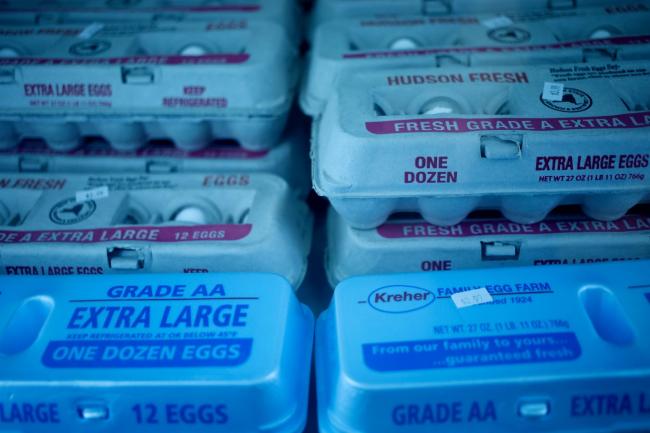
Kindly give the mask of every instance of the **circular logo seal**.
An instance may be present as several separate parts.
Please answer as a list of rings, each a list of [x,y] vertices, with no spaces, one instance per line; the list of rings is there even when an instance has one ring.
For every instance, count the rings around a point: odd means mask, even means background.
[[[71,225],[85,220],[95,212],[96,208],[96,204],[94,200],[89,200],[82,202],[77,202],[75,198],[69,198],[61,201],[54,205],[50,211],[49,216],[51,221],[57,224],[64,225]]]
[[[109,41],[101,40],[87,40],[75,44],[71,46],[69,50],[70,54],[81,56],[89,56],[96,55],[102,53],[106,51],[111,47],[111,43]]]
[[[435,296],[433,292],[427,289],[414,286],[400,285],[392,285],[378,288],[369,294],[367,302],[373,309],[386,313],[406,313],[418,310],[426,307],[434,302]]]
[[[527,42],[531,39],[531,34],[526,30],[521,28],[515,27],[502,27],[500,28],[494,29],[488,32],[488,36],[493,40],[501,43],[512,44]]]
[[[592,98],[584,91],[574,88],[564,88],[564,93],[561,101],[550,101],[543,98],[543,95],[540,95],[540,101],[547,107],[553,110],[563,112],[573,113],[585,111],[591,107],[593,103]]]

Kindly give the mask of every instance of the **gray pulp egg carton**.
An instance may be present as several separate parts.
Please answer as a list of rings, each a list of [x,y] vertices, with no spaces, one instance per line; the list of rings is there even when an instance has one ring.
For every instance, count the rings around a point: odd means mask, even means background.
[[[83,174],[114,173],[139,173],[143,174],[245,172],[264,172],[283,177],[299,197],[306,197],[311,188],[307,150],[308,132],[305,124],[296,120],[285,133],[279,143],[270,149],[254,151],[247,150],[235,145],[231,142],[227,144],[215,143],[207,148],[195,151],[184,151],[175,147],[169,142],[153,142],[138,150],[120,153],[103,140],[93,140],[86,143],[79,148],[68,152],[57,152],[50,149],[42,140],[25,140],[16,147],[0,151],[0,171],[7,173],[78,173]]]
[[[352,228],[331,208],[328,217],[328,240],[325,260],[328,279],[332,288],[344,280],[356,276],[391,273],[432,272],[465,269],[502,267],[597,263],[630,260],[650,259],[650,213],[647,208],[634,211],[618,220],[605,222],[593,220],[576,213],[553,215],[538,224],[518,224],[501,218],[485,217],[470,218],[456,225],[447,227],[436,226],[411,215],[399,216],[373,230],[360,230]]]
[[[608,62],[576,65],[456,68],[390,68],[344,74],[322,115],[315,119],[312,132],[313,184],[319,194],[328,197],[334,207],[354,228],[373,228],[384,222],[391,213],[398,211],[419,211],[427,221],[439,225],[455,225],[477,208],[499,209],[510,220],[521,223],[539,222],[555,207],[562,204],[581,205],[586,214],[595,219],[610,220],[621,218],[633,205],[650,199],[650,62]]]
[[[37,25],[132,22],[174,23],[192,21],[222,21],[220,26],[245,26],[249,20],[262,20],[275,22],[285,28],[290,38],[297,44],[300,40],[299,9],[295,0],[248,0],[244,1],[230,0],[215,2],[203,0],[176,1],[156,0],[107,0],[75,1],[11,0],[0,3],[0,25]]]
[[[546,13],[551,12],[570,13],[581,8],[601,6],[607,6],[612,10],[627,8],[643,8],[648,6],[648,2],[643,0],[638,1],[620,2],[609,0],[464,0],[358,0],[354,1],[344,0],[321,0],[316,2],[311,24],[312,29],[325,22],[340,18],[361,17],[384,17],[404,15],[415,15],[434,16],[460,14],[489,13],[530,12]]]
[[[12,275],[43,275],[139,273],[269,272],[281,275],[296,288],[304,276],[311,239],[312,217],[306,205],[298,200],[284,181],[273,175],[237,173],[223,174],[209,174],[157,175],[6,175],[0,176],[0,273]]]
[[[9,148],[25,137],[43,138],[54,150],[64,151],[76,148],[83,136],[103,136],[117,150],[135,150],[151,139],[170,139],[182,150],[199,150],[215,139],[225,138],[237,140],[246,149],[259,150],[271,147],[280,139],[291,105],[297,76],[296,50],[280,25],[268,22],[252,22],[244,29],[215,28],[215,22],[158,25],[142,24],[106,25],[95,32],[86,32],[89,26],[1,26],[0,59],[0,147]]]
[[[453,66],[517,65],[575,63],[601,61],[650,59],[650,8],[636,11],[613,12],[603,8],[587,8],[571,15],[551,14],[536,16],[511,16],[489,15],[444,17],[406,16],[387,18],[342,19],[325,23],[315,31],[310,63],[300,96],[301,105],[306,114],[315,115],[321,112],[327,99],[333,92],[337,78],[343,71],[355,68],[374,68],[390,66],[436,66],[441,68]]]

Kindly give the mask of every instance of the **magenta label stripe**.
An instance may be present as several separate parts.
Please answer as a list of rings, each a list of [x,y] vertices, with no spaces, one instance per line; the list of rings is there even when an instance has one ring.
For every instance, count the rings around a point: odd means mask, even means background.
[[[474,118],[428,117],[399,120],[375,121],[365,123],[366,130],[373,134],[437,133],[461,133],[483,131],[554,131],[645,128],[650,127],[650,111],[603,116],[570,117],[556,118],[498,117],[488,118],[478,117]]]
[[[407,57],[443,54],[484,53],[509,53],[543,51],[549,51],[561,49],[582,48],[594,48],[605,47],[615,45],[622,46],[650,44],[650,35],[642,35],[638,36],[628,36],[563,42],[551,44],[528,45],[514,46],[477,46],[461,47],[435,48],[404,50],[388,50],[346,53],[341,56],[345,59],[382,58],[391,57]]]
[[[57,65],[73,65],[96,64],[118,65],[127,64],[145,64],[174,65],[203,64],[207,65],[212,64],[240,64],[249,60],[250,55],[246,53],[239,53],[235,54],[212,54],[193,56],[171,55],[147,56],[105,57],[107,58],[33,58],[27,57],[5,58],[0,58],[0,65],[18,65],[22,66]]]
[[[89,244],[108,242],[112,243],[125,241],[132,242],[136,241],[156,243],[223,241],[233,241],[242,239],[249,235],[252,230],[252,224],[214,224],[212,225],[177,226],[127,226],[91,229],[69,230],[46,230],[28,231],[18,230],[12,231],[0,230],[0,244],[58,243]]]
[[[520,224],[504,220],[468,221],[449,227],[437,226],[424,222],[396,223],[388,223],[377,228],[377,232],[381,237],[390,239],[405,238],[458,238],[501,235],[531,235],[593,233],[613,233],[650,231],[650,217],[644,216],[627,216],[616,221],[605,222],[586,219],[567,219],[549,220],[534,224]]]
[[[58,156],[85,157],[105,157],[136,158],[159,157],[169,157],[189,159],[195,158],[200,159],[212,158],[217,159],[239,159],[246,160],[263,158],[268,154],[269,150],[251,151],[238,147],[219,146],[218,144],[213,147],[190,152],[179,149],[172,146],[155,144],[135,151],[117,151],[105,143],[95,144],[91,143],[78,149],[67,152],[58,152],[49,148],[42,141],[31,141],[27,140],[15,149],[0,150],[0,155],[7,156],[15,155]]]

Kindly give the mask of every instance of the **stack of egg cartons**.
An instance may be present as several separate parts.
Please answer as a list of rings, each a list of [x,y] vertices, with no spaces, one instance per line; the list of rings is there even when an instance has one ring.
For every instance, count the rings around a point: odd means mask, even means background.
[[[329,232],[328,271],[332,284],[355,274],[408,271],[431,271],[475,267],[594,262],[648,257],[648,216],[639,208],[621,219],[632,207],[648,199],[650,155],[648,147],[650,58],[650,8],[644,3],[570,2],[520,2],[430,1],[365,2],[323,1],[316,4],[313,20],[311,57],[299,100],[305,112],[313,116],[312,147],[314,188],[332,203]]]
[[[4,6],[0,19],[3,30],[1,47],[3,95],[0,141],[2,170],[17,172],[167,173],[223,170],[272,172],[286,178],[296,188],[305,194],[303,141],[305,132],[297,120],[288,132],[284,127],[292,105],[294,88],[298,80],[297,49],[300,39],[299,11],[293,1],[240,3],[230,2],[100,1],[10,2]],[[210,144],[220,139],[218,147]]]
[[[647,394],[634,392],[629,426],[612,412],[594,410],[592,419],[579,409],[577,396],[573,407],[548,388],[531,386],[553,377],[558,388],[570,387],[570,374],[604,372],[614,378],[619,372],[614,362],[608,372],[605,361],[573,369],[573,357],[594,341],[576,343],[562,332],[579,324],[558,319],[585,315],[570,298],[571,307],[553,314],[552,305],[563,301],[550,295],[571,285],[549,283],[553,275],[563,275],[559,268],[520,271],[508,268],[523,265],[580,264],[650,258],[650,219],[644,204],[650,197],[650,7],[644,2],[587,1],[505,1],[445,0],[363,1],[321,0],[315,6],[310,34],[312,44],[308,68],[299,97],[303,110],[313,117],[312,138],[313,185],[316,191],[330,200],[326,268],[332,287],[350,276],[497,267],[505,270],[457,273],[452,277],[437,273],[360,278],[341,283],[317,333],[317,366],[321,428],[325,431],[593,431],[593,422],[609,432],[617,422],[632,429],[646,413],[638,404]],[[619,302],[604,289],[580,296],[588,315],[598,310],[597,328],[608,325],[624,336],[628,325],[618,323]],[[494,336],[505,335],[503,344],[522,345],[524,333],[533,339],[528,352],[506,353],[494,349]],[[501,398],[480,385],[491,381],[498,386],[520,382],[522,389]],[[574,272],[594,275],[575,284],[611,283],[599,270],[579,267]],[[454,386],[464,391],[464,401],[444,399]],[[613,345],[644,345],[604,338],[602,350]],[[525,369],[556,360],[556,370]],[[590,398],[605,380],[594,373]],[[635,286],[647,287],[648,280],[636,275]],[[642,363],[647,380],[647,346]],[[452,371],[447,382],[438,369]],[[638,304],[646,301],[638,291]]]
[[[291,109],[299,80],[300,11],[293,0],[249,1],[68,1],[2,1],[0,14],[0,273],[30,277],[4,277],[0,294],[0,383],[5,392],[0,398],[0,431],[215,431],[244,432],[297,430],[305,423],[313,326],[311,313],[298,303],[290,288],[297,288],[305,275],[313,221],[304,199],[308,191],[308,124]]]
[[[299,77],[298,58],[300,27],[298,6],[291,0],[275,2],[233,2],[101,1],[36,2],[4,5],[1,12],[0,105],[0,169],[7,173],[2,223],[13,231],[42,230],[55,233],[45,242],[8,242],[3,248],[2,265],[6,272],[50,275],[86,273],[100,274],[127,270],[161,272],[267,271],[282,274],[296,287],[304,276],[311,235],[311,216],[302,200],[307,194],[307,127],[297,114],[288,122]],[[34,246],[44,251],[31,255]],[[73,234],[55,236],[60,230]]]

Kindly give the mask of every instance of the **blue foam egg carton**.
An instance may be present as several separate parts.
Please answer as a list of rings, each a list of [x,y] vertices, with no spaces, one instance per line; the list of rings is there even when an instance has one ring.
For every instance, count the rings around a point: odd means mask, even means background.
[[[320,432],[461,432],[465,433],[524,432],[591,432],[648,431],[650,427],[650,271],[650,261],[620,263],[540,268],[495,269],[426,274],[405,274],[359,277],[346,280],[337,286],[332,303],[317,324],[316,359]]]
[[[289,284],[280,277],[269,274],[220,274],[180,275],[132,275],[93,277],[0,277],[0,432],[161,432],[301,432],[306,420],[314,316],[297,301]]]

